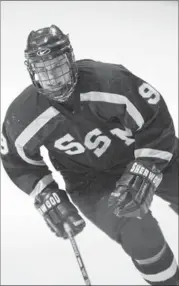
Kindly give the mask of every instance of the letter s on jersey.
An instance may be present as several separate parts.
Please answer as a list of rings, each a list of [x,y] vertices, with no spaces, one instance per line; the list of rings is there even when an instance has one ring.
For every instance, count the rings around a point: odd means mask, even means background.
[[[1,154],[3,155],[7,155],[9,152],[9,150],[6,138],[5,137],[2,132],[1,134]]]
[[[143,98],[147,98],[149,100],[147,100],[149,104],[157,104],[160,99],[160,93],[155,89],[147,83],[145,82],[143,82],[141,86],[139,88],[139,93]]]
[[[107,149],[110,146],[111,142],[111,138],[110,140],[107,136],[101,135],[103,136],[99,136],[102,132],[97,128],[88,133],[87,134],[85,137],[84,145],[90,150],[96,149],[94,150],[94,154],[98,157],[100,157]],[[94,141],[93,139],[96,135],[97,137]],[[98,146],[102,143],[103,143],[101,147]]]
[[[66,135],[59,139],[55,141],[54,147],[60,150],[64,150],[66,154],[71,155],[75,155],[80,154],[85,152],[85,149],[83,145],[77,142],[70,142],[74,140],[74,139],[70,134],[66,134]]]

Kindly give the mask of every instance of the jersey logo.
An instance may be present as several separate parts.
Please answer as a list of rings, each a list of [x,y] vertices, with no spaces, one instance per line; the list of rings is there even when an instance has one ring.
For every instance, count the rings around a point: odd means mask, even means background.
[[[92,151],[95,156],[100,157],[104,154],[111,144],[112,140],[110,138],[103,134],[101,130],[97,128],[96,128],[91,131],[87,133],[84,139],[84,143],[82,144],[78,142],[74,141],[75,139],[73,136],[68,133],[54,142],[54,147],[65,152],[66,154],[71,155],[76,155],[84,153],[87,149]],[[111,134],[116,135],[119,139],[123,140],[126,145],[128,146],[132,144],[135,140],[134,138],[128,138],[133,135],[132,134],[131,130],[126,128],[127,129],[123,130],[117,128],[110,130]]]

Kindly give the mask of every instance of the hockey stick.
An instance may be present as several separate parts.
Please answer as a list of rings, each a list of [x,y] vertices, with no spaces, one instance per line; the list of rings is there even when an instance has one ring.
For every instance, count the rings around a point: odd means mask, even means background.
[[[77,245],[75,239],[72,234],[71,229],[67,223],[64,223],[64,228],[68,236],[68,238],[69,238],[75,254],[77,260],[84,280],[86,285],[91,285],[91,283],[84,264],[79,250]]]

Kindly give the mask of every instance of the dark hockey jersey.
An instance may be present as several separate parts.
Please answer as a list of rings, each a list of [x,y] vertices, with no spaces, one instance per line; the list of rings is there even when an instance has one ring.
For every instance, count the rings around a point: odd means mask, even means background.
[[[86,174],[96,174],[115,173],[121,175],[126,165],[136,157],[154,164],[162,171],[170,162],[174,153],[175,139],[175,133],[172,120],[166,105],[160,93],[145,81],[136,76],[123,66],[87,60],[81,60],[77,62],[79,75],[78,82],[73,95],[75,108],[73,110],[70,104],[66,106],[49,100],[44,96],[38,93],[32,85],[28,87],[13,101],[8,110],[3,124],[2,147],[2,159],[4,167],[10,177],[19,188],[28,194],[34,196],[47,187],[53,189],[58,187],[40,154],[40,147],[44,146],[48,149],[50,158],[55,168],[61,172],[65,181],[71,188],[85,178]]]

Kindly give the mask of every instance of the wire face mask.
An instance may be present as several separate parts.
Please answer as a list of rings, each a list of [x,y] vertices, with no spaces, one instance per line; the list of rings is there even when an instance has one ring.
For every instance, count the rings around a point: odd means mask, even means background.
[[[28,41],[28,48],[25,52],[26,62],[25,62],[33,83],[39,92],[56,101],[63,102],[68,100],[72,93],[76,84],[77,80],[77,68],[76,68],[74,56],[72,48],[70,44],[68,36],[64,35],[56,26],[51,26],[50,28],[46,28],[39,30],[36,32],[32,31],[29,36]]]
[[[72,74],[70,69],[70,65],[66,56],[67,55],[61,55],[56,58],[50,60],[34,63],[33,66],[35,72],[35,76],[37,81],[42,88],[44,93],[50,97],[51,98],[58,101],[64,101],[68,98],[68,93],[70,97],[70,91],[73,79]]]

